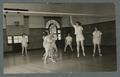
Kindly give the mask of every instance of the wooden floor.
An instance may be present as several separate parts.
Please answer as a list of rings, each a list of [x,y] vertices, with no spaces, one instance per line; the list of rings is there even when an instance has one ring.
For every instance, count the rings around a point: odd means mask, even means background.
[[[63,49],[59,49],[59,55],[56,59],[56,63],[53,63],[49,61],[48,62],[46,65],[44,64],[42,58],[43,52],[42,48],[41,50],[35,50],[29,51],[29,55],[27,56],[21,56],[21,53],[5,53],[4,58],[5,62],[4,71],[5,74],[16,74],[33,73],[71,73],[88,72],[112,72],[117,70],[116,63],[116,52],[115,47],[102,47],[102,51],[103,55],[102,57],[98,56],[98,54],[97,52],[95,57],[92,56],[92,47],[85,47],[86,56],[84,58],[81,53],[80,56],[80,58],[77,58],[76,51],[75,49],[74,52],[73,52],[69,50],[68,49],[66,53],[62,51],[64,50]]]

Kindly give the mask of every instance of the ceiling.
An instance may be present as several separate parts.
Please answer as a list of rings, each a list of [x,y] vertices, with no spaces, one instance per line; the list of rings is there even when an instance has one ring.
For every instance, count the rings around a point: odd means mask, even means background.
[[[29,11],[38,12],[45,12],[60,13],[68,13],[72,14],[70,13],[79,14],[83,14],[92,15],[90,14],[97,16],[115,16],[115,8],[114,4],[110,3],[48,3],[44,4],[46,3],[42,4],[38,3],[39,4],[29,3],[23,3],[25,4],[21,3],[6,3],[2,6],[5,8],[9,8],[20,9],[28,9]],[[39,13],[35,14],[37,13],[33,13],[28,15],[40,15]]]

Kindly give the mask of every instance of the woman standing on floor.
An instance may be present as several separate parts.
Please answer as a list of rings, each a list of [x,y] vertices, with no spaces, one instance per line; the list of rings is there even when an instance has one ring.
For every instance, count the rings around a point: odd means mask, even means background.
[[[51,32],[51,34],[47,35],[44,39],[43,45],[45,49],[45,52],[44,57],[45,55],[44,60],[44,64],[48,63],[47,62],[48,57],[52,62],[55,62],[54,58],[53,60],[54,54],[55,49],[57,53],[57,48],[55,44],[54,43],[55,39],[54,41],[54,36]]]
[[[65,39],[65,43],[64,52],[66,52],[66,48],[69,46],[73,52],[72,43],[72,38],[69,33],[68,34]]]
[[[79,47],[81,43],[82,53],[83,51],[83,56],[85,56],[84,47],[84,41],[85,39],[82,32],[83,31],[83,27],[82,27],[80,22],[77,21],[74,25],[73,23],[71,15],[70,18],[70,22],[73,27],[75,31],[76,38],[77,48],[77,57],[81,56],[80,55],[79,52]]]
[[[99,56],[102,56],[100,45],[101,45],[101,40],[102,32],[97,29],[97,27],[95,27],[95,30],[93,32],[93,46],[94,44],[93,51],[93,56],[95,56],[96,48],[96,46],[98,46]]]
[[[28,47],[27,43],[28,45],[28,40],[25,36],[27,35],[23,34],[22,35],[21,43],[22,47],[22,56],[24,56],[24,51],[26,56],[27,54],[27,45]]]

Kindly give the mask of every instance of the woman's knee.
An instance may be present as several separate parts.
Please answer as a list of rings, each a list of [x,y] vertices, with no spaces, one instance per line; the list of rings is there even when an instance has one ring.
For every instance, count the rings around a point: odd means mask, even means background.
[[[80,41],[76,41],[76,44],[79,45]]]

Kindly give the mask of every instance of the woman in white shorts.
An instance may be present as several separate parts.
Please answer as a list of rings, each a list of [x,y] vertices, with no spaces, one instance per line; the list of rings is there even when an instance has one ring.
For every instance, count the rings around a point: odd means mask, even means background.
[[[66,51],[67,46],[69,46],[73,52],[72,43],[72,38],[68,32],[67,38],[66,36],[65,40],[65,44],[64,51],[65,53]]]
[[[47,35],[44,39],[43,45],[45,49],[45,52],[44,57],[45,55],[44,60],[44,64],[46,64],[48,56],[49,58],[49,60],[50,58],[52,62],[55,62],[54,58],[53,60],[54,52],[55,47],[56,48],[54,43],[53,45],[54,41],[53,38],[53,34],[48,34],[50,35]]]
[[[79,47],[81,43],[82,53],[83,51],[83,56],[85,56],[84,47],[84,41],[85,39],[82,32],[83,31],[83,27],[82,27],[80,22],[75,22],[77,23],[73,24],[71,15],[70,17],[70,21],[72,25],[74,28],[76,37],[77,49],[77,57],[79,57]]]
[[[24,50],[26,55],[27,55],[27,48],[28,44],[27,46],[28,42],[28,40],[25,36],[25,33],[24,35],[23,33],[21,41],[22,49],[22,56],[24,56]]]
[[[93,52],[93,56],[95,56],[96,48],[96,46],[98,46],[99,56],[103,56],[102,55],[100,47],[101,43],[101,38],[102,32],[100,31],[95,27],[95,31],[93,33],[93,46],[94,44]]]

